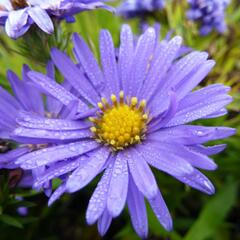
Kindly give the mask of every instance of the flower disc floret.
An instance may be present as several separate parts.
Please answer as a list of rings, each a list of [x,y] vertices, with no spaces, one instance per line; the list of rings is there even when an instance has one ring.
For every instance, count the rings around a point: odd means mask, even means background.
[[[100,108],[101,112],[98,118],[90,118],[94,125],[91,129],[95,136],[96,140],[112,147],[113,150],[121,150],[131,145],[135,144],[140,143],[144,136],[146,131],[148,116],[144,111],[146,104],[145,100],[142,100],[138,105],[138,100],[136,97],[132,97],[129,101],[124,102],[124,93],[121,91],[119,95],[119,102],[115,95],[111,95],[112,104],[109,104],[105,98],[102,98],[102,102],[97,103],[99,108]]]

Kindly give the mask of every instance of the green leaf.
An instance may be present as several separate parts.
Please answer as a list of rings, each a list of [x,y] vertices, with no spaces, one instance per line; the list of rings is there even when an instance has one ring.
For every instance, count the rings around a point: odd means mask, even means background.
[[[2,222],[15,227],[19,228],[23,228],[23,227],[22,223],[13,217],[5,214],[4,215],[0,215],[0,221],[2,221]]]
[[[184,238],[184,240],[204,240],[208,239],[215,234],[215,233],[234,204],[236,199],[237,191],[237,184],[232,182],[227,184],[222,188],[220,192],[218,192],[204,208],[201,213],[198,219],[191,228]]]

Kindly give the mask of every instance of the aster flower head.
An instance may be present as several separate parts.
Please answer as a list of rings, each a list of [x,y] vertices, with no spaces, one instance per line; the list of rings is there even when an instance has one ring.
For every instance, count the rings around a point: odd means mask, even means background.
[[[67,89],[57,83],[50,77],[31,70],[28,75],[38,89],[56,99],[65,106],[68,115],[50,118],[24,111],[17,117],[18,127],[12,132],[12,137],[23,143],[46,144],[44,148],[34,150],[17,158],[15,163],[27,170],[31,170],[45,167],[45,171],[35,180],[34,187],[38,187],[55,178],[60,178],[62,182],[49,199],[49,206],[65,192],[75,192],[83,188],[99,174],[103,174],[89,202],[86,217],[88,223],[92,224],[98,221],[98,227],[101,235],[105,234],[111,223],[112,219],[120,215],[126,203],[127,203],[133,227],[141,238],[146,237],[148,232],[148,224],[145,199],[149,202],[160,223],[168,230],[172,230],[172,220],[150,167],[156,168],[172,176],[183,183],[208,194],[214,194],[214,187],[207,177],[202,174],[198,169],[215,170],[217,166],[209,156],[224,150],[225,145],[205,146],[208,141],[225,138],[235,133],[234,129],[223,127],[206,127],[188,124],[192,121],[203,118],[212,118],[226,114],[225,106],[232,100],[227,94],[229,88],[217,83],[201,89],[192,91],[204,79],[215,64],[213,60],[208,60],[208,54],[204,52],[193,51],[183,57],[179,57],[182,40],[178,35],[172,39],[158,42],[155,30],[149,27],[139,38],[135,45],[133,35],[129,26],[124,25],[121,32],[118,59],[110,33],[104,29],[100,35],[101,69],[85,41],[76,34],[73,35],[74,53],[78,64],[74,63],[66,54],[54,48],[51,53],[52,60],[71,87]]]
[[[10,141],[14,141],[18,148],[0,154],[0,169],[10,169],[10,175],[18,175],[16,184],[17,184],[21,187],[32,187],[34,180],[45,171],[45,167],[36,168],[32,170],[23,171],[15,161],[18,157],[38,149],[42,149],[48,145],[38,144],[32,141],[28,144],[22,143],[11,134],[18,125],[18,119],[20,115],[29,112],[43,118],[46,114],[49,117],[61,117],[61,114],[64,114],[64,107],[62,104],[51,97],[45,97],[45,101],[39,90],[31,85],[30,80],[27,74],[31,69],[25,64],[22,70],[22,79],[21,81],[14,72],[9,70],[7,74],[8,79],[13,91],[13,95],[10,94],[5,90],[0,87],[0,138]],[[54,70],[53,65],[50,61],[47,67],[47,75],[53,77]],[[48,196],[51,192],[51,182],[42,184],[42,186]],[[64,83],[62,83],[64,87],[68,86]]]
[[[100,1],[94,0],[84,1],[86,0],[0,0],[0,24],[4,26],[7,34],[12,38],[16,39],[26,33],[29,29],[31,25],[35,23],[41,30],[49,34],[51,34],[54,30],[54,26],[51,18],[65,19],[69,22],[75,21],[74,20],[73,14],[83,11],[88,10],[92,10],[101,7],[107,8],[104,4],[104,0]]]
[[[202,35],[206,35],[212,31],[212,30],[216,30],[220,33],[224,33],[227,29],[225,21],[225,10],[229,4],[231,0],[188,0],[188,1],[190,5],[190,9],[187,14],[189,19],[192,20],[200,22],[201,25],[200,32]]]
[[[164,0],[126,0],[119,6],[118,10],[119,14],[127,18],[139,17],[143,17],[146,14],[162,9],[164,6]]]

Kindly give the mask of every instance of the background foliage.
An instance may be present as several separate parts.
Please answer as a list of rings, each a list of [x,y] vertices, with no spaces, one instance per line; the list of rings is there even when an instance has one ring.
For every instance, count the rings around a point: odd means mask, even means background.
[[[240,6],[239,0],[233,0],[227,11],[227,22],[229,26],[228,32],[224,35],[213,33],[206,37],[198,36],[197,25],[188,21],[185,16],[187,5],[186,1],[180,0],[169,0],[165,10],[150,17],[149,22],[153,23],[155,18],[161,22],[161,35],[164,36],[169,30],[173,30],[173,35],[177,34],[183,36],[185,45],[198,50],[206,50],[217,63],[215,68],[202,84],[206,85],[218,82],[232,87],[231,93],[235,100],[229,107],[229,115],[218,119],[202,121],[196,124],[209,125],[224,125],[238,128],[238,134],[219,143],[228,143],[228,149],[214,158],[219,166],[218,171],[205,173],[212,180],[216,187],[216,195],[208,196],[187,187],[163,173],[154,171],[164,197],[168,205],[174,220],[174,231],[170,233],[165,232],[148,206],[149,226],[149,239],[154,240],[170,239],[175,240],[240,240],[240,187],[240,149],[239,145],[240,115],[238,114],[240,107]],[[87,226],[85,222],[85,211],[90,197],[97,182],[95,182],[80,192],[72,195],[65,195],[51,207],[47,207],[47,197],[42,193],[37,193],[28,189],[23,190],[12,186],[20,173],[11,173],[1,170],[0,175],[0,239],[25,240],[36,239],[52,240],[63,239],[100,240],[96,226]],[[70,24],[61,23],[61,28],[58,28],[53,36],[49,37],[41,33],[32,31],[31,37],[28,35],[16,41],[11,40],[3,34],[0,35],[0,85],[10,90],[6,77],[6,69],[11,69],[20,74],[23,62],[37,70],[44,71],[44,67],[49,55],[49,50],[52,46],[56,46],[70,53],[72,47],[69,41],[71,32],[79,32],[88,42],[98,57],[98,34],[100,29],[104,28],[109,29],[113,36],[117,47],[119,42],[119,32],[122,23],[127,21],[102,10],[88,12],[78,15],[76,23]],[[138,239],[131,226],[126,208],[124,213],[114,221],[108,233],[103,239],[112,239],[133,240]],[[128,21],[132,26],[136,34],[139,32],[137,19]],[[10,144],[0,143],[0,151],[6,151]],[[28,207],[28,214],[24,216],[18,213],[26,210],[18,207]],[[24,200],[16,200],[16,197],[23,197]]]

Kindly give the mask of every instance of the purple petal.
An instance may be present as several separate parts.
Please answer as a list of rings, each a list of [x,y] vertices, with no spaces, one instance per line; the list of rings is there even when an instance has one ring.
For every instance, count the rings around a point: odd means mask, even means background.
[[[24,187],[31,188],[33,185],[33,181],[34,181],[32,173],[32,171],[31,171],[25,170],[27,171],[24,171],[23,175],[19,183],[18,184],[19,188],[20,187],[26,188]]]
[[[172,64],[172,62],[175,58],[178,51],[180,47],[182,42],[182,38],[177,36],[170,41],[166,44],[164,45],[160,45],[157,50],[156,48],[155,54],[152,61],[150,69],[140,95],[144,95],[145,100],[149,100],[159,87],[164,79],[165,75],[169,68]]]
[[[183,82],[186,81],[188,75],[190,78],[193,74],[191,72],[197,71],[207,58],[208,55],[205,53],[203,53],[194,52],[181,59],[174,64],[172,64],[172,66],[170,70],[169,70],[165,80],[161,82],[161,91],[155,92],[155,93],[148,104],[151,104],[152,108],[151,110],[151,114],[155,116],[165,111],[169,103],[169,91],[174,88],[177,93],[178,93],[178,88],[176,87],[179,82]],[[147,90],[149,91],[145,90],[145,92],[151,91],[152,93],[152,89]],[[161,76],[161,71],[160,74]]]
[[[226,144],[220,144],[222,145],[209,146],[205,147],[207,146],[198,145],[194,146],[188,146],[189,149],[196,152],[206,155],[213,155],[217,154],[221,152],[226,148]]]
[[[49,61],[48,62],[46,68],[46,74],[49,78],[54,79],[55,79],[55,70],[53,62],[51,60]]]
[[[143,35],[141,35],[137,43],[137,44],[134,55],[133,60],[131,71],[129,76],[127,80],[128,82],[127,86],[126,84],[127,89],[122,89],[127,92],[126,93],[127,95],[132,96],[137,96],[138,91],[140,90],[146,77],[149,70],[149,65],[151,62],[151,60],[153,52],[155,46],[155,42],[156,38],[155,31],[153,28],[148,28]]]
[[[89,202],[86,215],[86,219],[88,224],[94,224],[97,220],[103,213],[105,208],[106,208],[107,198],[108,191],[109,187],[109,184],[111,179],[113,166],[113,162],[111,162],[108,166],[104,173],[95,190]]]
[[[161,224],[167,231],[171,231],[173,227],[172,219],[168,209],[162,196],[159,190],[156,197],[152,199],[148,199],[149,202],[156,216]]]
[[[99,148],[99,149],[89,154],[89,159],[87,159],[85,165],[78,168],[70,175],[67,181],[67,188],[68,192],[75,192],[87,185],[100,171],[102,167],[108,158],[110,153],[108,148],[102,147]]]
[[[7,153],[0,154],[0,163],[7,163],[12,161],[25,154],[29,152],[31,150],[27,147],[18,147],[18,148],[7,152]]]
[[[232,128],[224,127],[206,127],[194,125],[181,125],[179,126],[162,129],[149,135],[148,134],[148,139],[164,142],[174,143],[174,142],[186,145],[201,144],[210,141],[214,140],[223,139],[232,135],[235,134],[236,130]]]
[[[131,149],[130,149],[124,153],[125,158],[127,159],[129,168],[134,181],[140,192],[142,192],[144,196],[148,198],[152,198],[156,196],[158,189],[154,176],[150,168],[140,153],[133,148]]]
[[[40,117],[40,116],[27,112],[20,111],[19,116],[18,115],[17,123],[21,126],[28,128],[42,129],[49,130],[63,130],[61,131],[68,130],[75,130],[86,129],[90,127],[90,123],[82,121],[77,121],[65,119],[56,119]]]
[[[11,85],[16,97],[18,100],[22,105],[25,110],[38,113],[41,114],[39,115],[43,114],[43,102],[41,101],[41,97],[39,93],[32,87],[25,82],[26,81],[21,81],[14,72],[10,71],[7,72],[8,79],[11,84]],[[39,101],[39,97],[40,99],[40,104]],[[29,99],[32,99],[30,102]],[[35,101],[35,97],[36,95],[36,99]]]
[[[0,98],[0,118],[1,124],[6,124],[11,126],[12,124],[14,128],[15,124],[16,126],[16,118],[18,109],[17,109],[4,99],[1,96]],[[1,125],[0,124],[0,129],[1,127]]]
[[[129,72],[131,69],[134,51],[133,36],[131,29],[128,25],[124,24],[122,27],[121,34],[121,41],[119,51],[119,59],[118,63],[119,71],[121,82],[121,89],[127,89],[128,84],[128,80]]]
[[[100,146],[94,141],[79,141],[81,142],[76,142],[68,144],[56,146],[51,147],[38,150],[25,155],[21,157],[16,160],[16,163],[21,165],[22,168],[27,169],[31,169],[49,164],[55,162],[59,160],[63,160],[67,158],[75,157],[93,150],[94,149],[95,149]]]
[[[48,206],[52,205],[58,198],[60,198],[61,195],[65,193],[66,189],[66,187],[65,183],[64,183],[60,185],[54,192],[49,199],[48,204]]]
[[[49,34],[53,33],[54,29],[54,27],[51,19],[46,11],[38,6],[36,6],[28,8],[28,13],[29,15],[32,19],[38,26],[40,28],[45,32]]]
[[[49,181],[55,178],[65,174],[65,173],[69,173],[73,170],[79,167],[82,162],[87,158],[83,157],[80,157],[80,158],[72,160],[64,161],[54,164],[53,167],[51,167],[44,171],[44,173],[37,177],[37,178],[34,182],[34,187],[37,188],[41,187],[44,183]]]
[[[2,95],[0,92],[0,130],[2,127],[5,132],[9,127],[10,129],[10,130],[14,128],[16,124],[16,119],[18,108],[16,108],[11,100],[10,96],[5,98],[5,94]],[[21,109],[21,106],[18,107]]]
[[[191,166],[208,170],[214,170],[218,167],[217,166],[210,158],[202,154],[192,151],[188,148],[182,145],[183,144],[173,143],[164,143],[160,141],[156,142],[150,142],[148,145],[144,146],[144,149],[148,149],[150,155],[148,158],[150,162],[148,163],[162,162],[157,164],[162,164],[163,161],[162,158],[166,158],[167,161],[172,162],[176,161],[176,164],[180,166],[182,164],[183,169],[186,168],[185,174],[190,172],[194,170],[189,167],[189,171],[187,171],[187,167],[185,161],[192,165]],[[150,148],[152,145],[152,153],[154,148],[156,153],[156,155],[153,162],[152,160],[154,156],[150,157],[151,153]],[[170,164],[169,162],[169,168],[170,166],[171,162]],[[145,154],[144,152],[144,156],[146,156]]]
[[[101,236],[104,236],[108,230],[111,224],[112,218],[110,214],[109,214],[107,210],[106,209],[103,213],[103,215],[99,218],[98,223],[98,230]]]
[[[184,183],[190,186],[191,187],[201,191],[205,193],[210,195],[215,193],[215,191],[214,187],[207,177],[206,177],[200,172],[196,169],[192,172],[193,173],[186,175],[178,177],[176,175],[175,178]]]
[[[159,145],[160,146],[165,143],[161,142],[157,143],[158,142],[153,142],[151,141],[144,145],[138,146],[138,150],[143,158],[151,165],[156,168],[171,175],[180,176],[193,172],[193,167],[186,161],[179,156],[168,151],[170,149],[166,149],[163,147],[159,149]]]
[[[101,61],[103,72],[104,73],[107,90],[107,92],[105,91],[106,96],[108,96],[111,94],[118,94],[120,90],[120,82],[118,76],[118,71],[116,62],[115,49],[110,33],[106,30],[102,30],[100,34],[100,45]]]
[[[128,188],[128,170],[127,161],[124,156],[122,152],[119,152],[116,158],[113,169],[110,183],[108,192],[107,207],[109,214],[113,217],[117,217],[122,211],[124,207],[126,201]]]
[[[184,79],[194,70],[196,71],[207,59],[209,55],[205,52],[197,52],[195,51],[190,53],[186,56],[180,59],[180,60],[173,64],[165,81],[163,84],[163,91],[166,91],[175,86]]]
[[[203,118],[206,119],[216,118],[226,115],[228,113],[227,109],[223,108],[219,110],[218,111],[208,115],[205,117]]]
[[[207,87],[189,94],[180,102],[176,114],[166,126],[174,126],[183,124],[202,118],[207,116],[220,110],[232,101],[232,97],[229,96],[223,92],[230,89],[220,85],[211,85]]]
[[[22,76],[23,80],[26,84],[25,83],[26,92],[30,100],[31,99],[35,99],[29,102],[31,102],[30,104],[31,108],[30,109],[34,112],[41,114],[39,115],[44,115],[44,102],[41,94],[37,88],[31,86],[31,81],[27,74],[28,74],[29,70],[30,72],[31,70],[28,65],[23,65],[22,72]]]
[[[66,54],[55,48],[51,50],[51,56],[54,63],[63,75],[79,93],[82,97],[94,105],[99,101],[99,97],[96,91],[93,86],[89,83],[87,79],[84,75],[82,71],[78,68]]]
[[[170,92],[170,100],[168,109],[158,117],[154,118],[151,122],[149,126],[149,129],[151,129],[151,131],[154,131],[166,126],[165,125],[172,119],[172,117],[175,115],[177,108],[176,94],[174,92]]]
[[[54,113],[58,114],[62,108],[63,107],[62,103],[55,98],[49,95],[47,96],[46,97],[46,107],[49,113]],[[52,80],[56,79],[55,78],[55,70],[54,65],[52,61],[50,61],[47,63],[46,70],[46,75]],[[63,84],[64,86],[64,83]]]
[[[66,131],[58,130],[37,129],[22,127],[18,127],[13,131],[12,136],[15,140],[19,140],[17,141],[24,143],[30,143],[28,142],[35,143],[48,143],[65,142],[69,140],[73,140],[86,139],[91,137],[92,133],[88,129],[76,130],[64,130]]]
[[[88,111],[88,108],[85,103],[84,103],[79,99],[73,95],[68,91],[48,77],[42,74],[37,72],[31,71],[28,75],[34,83],[46,92],[57,99],[66,106],[68,105],[73,101],[78,101],[79,103],[79,112],[85,113],[84,112]]]
[[[22,9],[14,11],[10,11],[8,15],[8,17],[5,26],[6,34],[7,32],[8,36],[15,39],[21,36],[22,35],[29,29],[30,25],[28,24],[27,23],[28,19],[27,8],[23,8],[25,9]]]
[[[85,42],[77,33],[74,33],[73,35],[74,51],[76,58],[79,62],[83,68],[89,78],[93,84],[95,88],[101,90],[104,85],[104,81],[102,72],[98,65],[98,64],[93,54],[86,43]]]
[[[17,100],[11,95],[10,96],[9,92],[4,89],[0,86],[0,99],[3,99],[4,100],[15,109],[17,109],[21,108],[21,106]]]
[[[213,60],[208,60],[198,68],[198,70],[193,73],[189,74],[191,75],[185,79],[184,79],[174,88],[177,89],[177,95],[179,100],[186,96],[189,92],[197,86],[208,74],[212,69],[214,67],[215,63]]]
[[[132,224],[134,228],[137,233],[141,238],[146,239],[148,234],[148,224],[147,213],[143,195],[138,190],[134,182],[130,176],[129,183],[129,187],[127,201]]]

